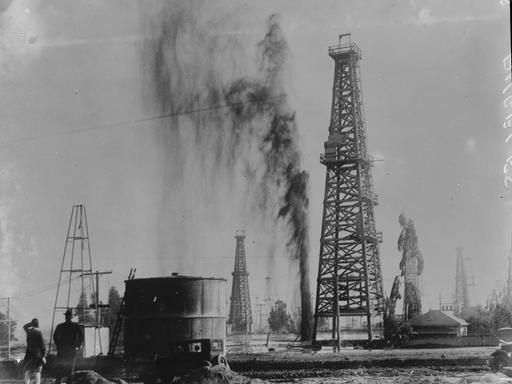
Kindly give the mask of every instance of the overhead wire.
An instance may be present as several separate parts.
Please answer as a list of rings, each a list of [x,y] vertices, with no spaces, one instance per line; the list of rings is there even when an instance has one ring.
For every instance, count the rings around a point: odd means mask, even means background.
[[[49,284],[42,287],[31,290],[20,295],[13,296],[10,298],[20,300],[25,298],[28,297],[36,296],[56,288],[60,285],[58,284]],[[74,276],[71,280],[68,278],[65,280],[61,282],[60,286],[67,284],[72,280],[75,280],[79,278],[79,276]]]
[[[139,257],[135,256],[133,257],[129,257],[129,259],[134,259],[138,260],[143,259],[163,259],[161,260],[170,259],[199,259],[203,260],[205,259],[209,260],[228,259],[232,259],[232,257],[228,256],[192,256],[194,257],[186,256],[141,256]],[[124,256],[102,256],[102,259],[125,259],[128,257]]]
[[[131,120],[127,121],[108,124],[104,124],[96,126],[73,130],[64,131],[49,133],[50,134],[23,137],[5,141],[0,143],[0,148],[10,145],[30,141],[35,141],[57,136],[77,134],[91,131],[95,131],[114,128],[158,120],[181,116],[215,110],[252,104],[257,104],[268,100],[279,99],[287,97],[287,93],[261,98],[243,102],[222,104],[218,105],[202,107],[195,109],[180,111]]]

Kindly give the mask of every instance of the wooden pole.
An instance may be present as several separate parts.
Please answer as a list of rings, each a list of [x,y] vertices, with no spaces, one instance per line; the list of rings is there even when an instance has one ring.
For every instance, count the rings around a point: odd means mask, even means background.
[[[8,337],[8,360],[10,360],[11,356],[11,333],[10,324],[10,297],[8,297],[7,300],[7,319]]]

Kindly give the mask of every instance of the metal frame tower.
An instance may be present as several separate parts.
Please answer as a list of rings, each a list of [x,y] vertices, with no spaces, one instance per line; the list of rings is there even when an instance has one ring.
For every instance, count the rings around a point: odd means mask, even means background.
[[[463,253],[463,247],[459,247],[455,249],[457,253],[456,274],[456,278],[454,312],[457,315],[461,315],[464,309],[469,308],[469,297],[467,277],[466,275],[464,258]]]
[[[79,300],[80,295],[84,295],[83,306],[76,314],[78,315],[82,314],[82,320],[81,325],[85,332],[86,322],[86,316],[90,311],[90,307],[85,305],[87,298],[95,295],[97,301],[97,287],[94,283],[93,274],[97,276],[100,272],[93,273],[86,211],[84,205],[81,204],[77,205],[73,205],[69,221],[56,294],[55,298],[51,329],[51,335],[53,335],[56,312],[63,312],[69,309],[78,309],[74,304],[71,304],[72,300]],[[95,329],[99,330],[99,313],[97,312],[96,320]],[[67,284],[65,291],[59,296],[63,284]],[[50,336],[50,351],[52,344],[52,337]],[[88,347],[84,340],[84,348]],[[96,307],[96,312],[100,309]]]
[[[232,324],[232,333],[245,334],[251,333],[252,323],[252,315],[251,310],[249,288],[247,267],[246,262],[244,242],[245,236],[245,231],[236,231],[235,236],[236,241],[235,256],[235,263],[233,275],[229,320],[228,323]]]
[[[321,163],[326,166],[326,179],[320,247],[320,252],[313,334],[313,342],[317,343],[317,330],[319,318],[332,318],[332,337],[340,347],[340,316],[366,316],[369,341],[373,338],[372,325],[372,317],[383,313],[383,290],[378,245],[382,240],[382,233],[375,230],[374,207],[377,203],[377,197],[373,191],[371,172],[372,161],[367,153],[359,68],[361,53],[359,47],[351,42],[350,34],[339,35],[338,45],[329,47],[329,55],[335,63],[331,117],[328,140],[324,143],[325,152],[320,158]]]

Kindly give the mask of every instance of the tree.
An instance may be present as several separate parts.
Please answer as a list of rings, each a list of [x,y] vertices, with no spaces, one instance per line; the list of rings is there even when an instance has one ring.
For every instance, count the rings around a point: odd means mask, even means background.
[[[384,299],[384,311],[383,315],[384,329],[384,339],[388,341],[392,339],[395,335],[396,336],[399,330],[399,325],[395,317],[395,313],[396,301],[401,299],[400,288],[400,276],[396,276],[393,283],[390,295]]]
[[[0,345],[4,345],[8,344],[8,320],[6,315],[1,312],[0,313]],[[10,335],[11,341],[17,340],[14,336],[14,335],[16,328],[17,323],[16,321],[11,319],[10,324]]]
[[[285,302],[281,300],[277,300],[274,305],[270,312],[268,320],[269,326],[271,331],[276,332],[282,332],[284,331],[289,332],[292,327],[292,321],[291,317],[287,312],[287,306]]]
[[[492,312],[491,319],[491,326],[496,330],[500,328],[506,327],[510,327],[512,324],[512,312],[510,308],[502,302],[502,303],[497,304]]]
[[[497,329],[512,326],[512,308],[506,304],[504,300],[496,302],[485,308],[478,306],[467,316],[464,318],[468,323],[468,334],[473,335],[484,335],[493,334]]]
[[[492,334],[492,312],[479,306],[477,306],[468,317],[463,317],[468,323],[468,335],[477,335],[479,336]]]
[[[421,275],[424,267],[424,263],[422,254],[418,247],[418,239],[413,220],[411,219],[407,219],[404,213],[401,213],[399,217],[399,223],[402,228],[398,241],[398,250],[403,252],[402,258],[400,262],[400,269],[402,273],[402,276],[404,276],[405,272],[406,263],[409,259],[416,258],[418,262],[418,275]]]
[[[105,320],[104,325],[113,326],[119,313],[121,307],[122,299],[117,289],[113,286],[109,289],[108,300],[108,306],[109,306],[108,310],[109,314],[105,314]]]
[[[85,324],[87,325],[95,322],[95,318],[94,317],[91,313],[91,311],[88,305],[87,300],[85,293],[86,292],[82,292],[79,298],[78,305],[77,303],[76,310],[76,314],[78,318],[78,322],[81,324]]]
[[[112,286],[109,291],[108,298],[108,315],[106,312],[103,321],[105,326],[111,326],[111,333],[113,333],[115,324],[120,312],[122,302],[122,298],[116,288]],[[117,340],[117,345],[123,345],[124,335],[124,327],[120,327],[119,334]]]
[[[399,223],[402,228],[402,230],[398,240],[398,250],[402,252],[402,257],[400,264],[401,275],[405,278],[406,281],[404,285],[404,304],[407,316],[406,321],[421,314],[421,300],[418,288],[411,282],[407,280],[407,274],[411,274],[411,271],[407,271],[407,267],[410,261],[416,260],[417,264],[417,271],[413,271],[419,275],[421,275],[424,265],[423,257],[418,247],[418,240],[413,220],[411,219],[407,219],[403,212],[399,217]]]
[[[406,320],[409,320],[421,314],[421,300],[419,291],[416,286],[416,285],[411,282],[406,282],[405,287],[405,296],[404,301],[406,306],[407,318]]]

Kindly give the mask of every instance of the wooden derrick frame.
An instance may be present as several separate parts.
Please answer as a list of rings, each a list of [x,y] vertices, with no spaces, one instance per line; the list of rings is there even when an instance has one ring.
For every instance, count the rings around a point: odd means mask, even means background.
[[[321,157],[321,163],[326,166],[326,178],[315,311],[313,338],[313,343],[317,342],[318,319],[324,317],[332,319],[332,338],[340,347],[340,316],[363,316],[367,317],[368,339],[373,339],[372,318],[383,313],[384,301],[378,243],[382,241],[382,235],[375,230],[374,207],[377,203],[377,197],[373,192],[371,173],[372,162],[367,153],[358,62],[361,56],[359,48],[354,43],[342,44],[341,39],[337,46],[329,48],[329,55],[335,60],[335,69],[331,118],[328,140],[325,144],[325,152]]]

